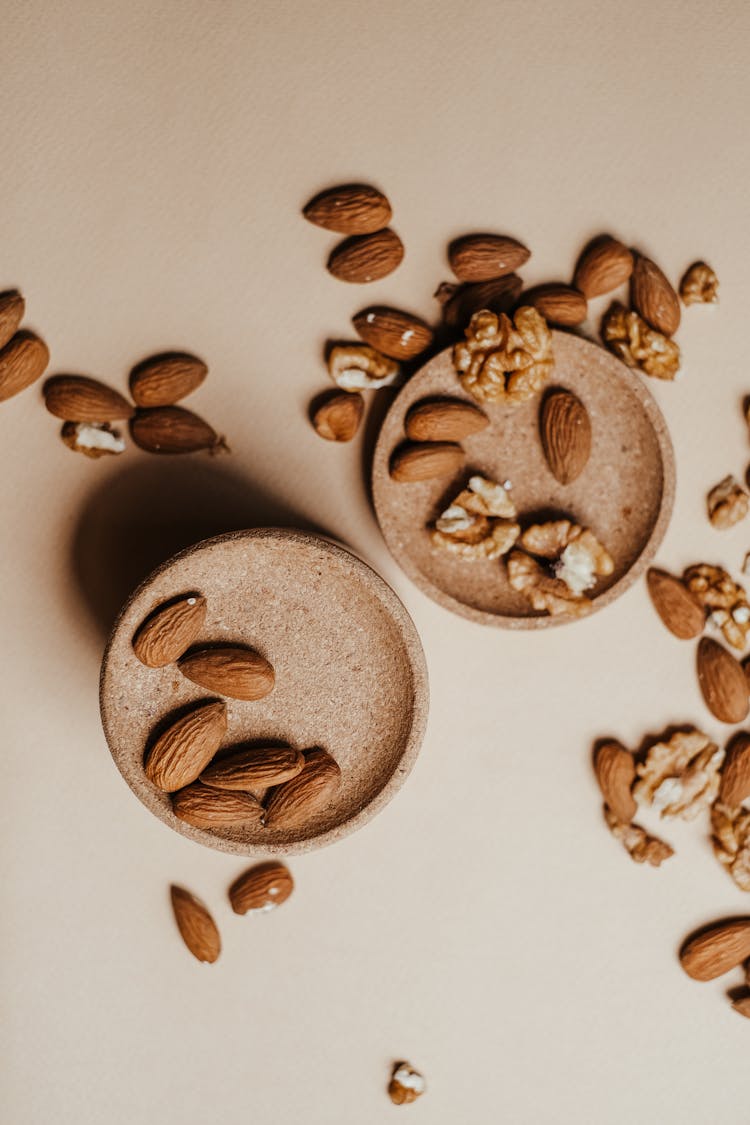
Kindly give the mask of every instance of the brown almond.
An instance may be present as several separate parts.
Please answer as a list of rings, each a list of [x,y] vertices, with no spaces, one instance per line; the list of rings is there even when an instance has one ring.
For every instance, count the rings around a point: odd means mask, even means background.
[[[605,802],[618,819],[626,823],[630,822],[636,814],[637,805],[632,793],[632,787],[635,780],[635,761],[633,755],[620,744],[614,741],[607,741],[600,744],[597,748],[594,765],[596,777]]]
[[[16,289],[0,293],[0,349],[6,345],[19,328],[25,312],[25,300]]]
[[[145,451],[157,454],[184,454],[207,450],[213,453],[227,449],[226,443],[205,420],[192,412],[178,406],[167,406],[138,411],[130,423],[130,430],[133,442]]]
[[[239,915],[257,912],[267,912],[279,906],[289,898],[294,888],[294,882],[290,871],[284,864],[277,861],[268,861],[252,867],[241,875],[229,888],[229,898],[233,911]]]
[[[299,774],[304,766],[305,760],[301,752],[289,746],[271,746],[240,749],[224,754],[209,765],[202,773],[200,779],[203,784],[224,790],[250,791],[284,783]]]
[[[273,790],[266,805],[265,816],[266,827],[288,830],[304,827],[315,814],[325,807],[340,784],[341,774],[340,768],[331,755],[321,748],[315,748],[305,754],[305,763],[301,772],[295,777]]]
[[[448,257],[451,268],[460,281],[479,282],[497,278],[515,271],[527,262],[531,253],[522,243],[508,236],[479,233],[462,236],[450,243],[448,250]]]
[[[57,375],[47,380],[44,386],[44,400],[47,410],[55,416],[67,421],[79,422],[102,423],[131,418],[135,409],[119,392],[99,381],[88,377],[73,375]]]
[[[39,379],[49,363],[49,350],[43,340],[27,330],[15,334],[7,344],[0,351],[0,401],[5,401],[26,388]]]
[[[730,807],[736,807],[742,804],[750,795],[750,735],[741,731],[730,742],[722,771],[719,799],[724,804]]]
[[[181,657],[195,640],[204,625],[206,614],[206,600],[199,594],[186,594],[159,606],[149,615],[139,628],[133,639],[133,647],[136,657],[145,665],[152,668],[158,668],[168,665]]]
[[[304,217],[312,223],[330,231],[345,234],[364,234],[378,231],[388,226],[392,216],[391,206],[385,195],[369,184],[345,184],[323,191],[310,200],[303,210]]]
[[[464,454],[460,445],[447,442],[432,442],[430,443],[406,443],[399,447],[391,458],[390,474],[393,479],[401,483],[416,482],[453,475],[464,466]]]
[[[318,435],[326,440],[340,443],[351,441],[355,436],[360,426],[364,412],[364,398],[359,392],[334,391],[324,397],[322,401],[317,400],[312,415],[312,424]]]
[[[705,611],[700,602],[686,586],[682,580],[662,570],[651,568],[647,573],[647,587],[654,606],[664,625],[676,636],[681,639],[691,639],[701,634],[705,625]]]
[[[732,1008],[739,1014],[747,1018],[750,1018],[750,993],[748,995],[736,998],[732,1002]]]
[[[190,784],[197,779],[216,753],[227,728],[227,716],[226,705],[220,701],[200,702],[165,728],[147,752],[144,767],[147,778],[158,788],[166,792],[173,792]]]
[[[372,306],[362,310],[352,318],[353,325],[361,339],[384,355],[399,360],[409,360],[421,354],[431,345],[433,338],[433,331],[425,321],[414,315],[394,308],[383,306]]]
[[[218,959],[221,951],[221,941],[219,932],[215,922],[205,905],[195,896],[183,888],[173,885],[170,889],[172,907],[177,925],[186,947],[200,962],[213,963]]]
[[[172,809],[177,818],[194,827],[207,830],[250,823],[260,823],[263,813],[262,805],[256,797],[247,792],[233,792],[212,788],[196,782],[172,794]]]
[[[632,273],[634,264],[632,252],[622,243],[608,235],[598,237],[587,244],[580,256],[575,269],[573,280],[574,287],[581,291],[588,300],[609,293],[628,281]]]
[[[745,719],[750,708],[748,684],[741,666],[735,658],[721,645],[713,639],[704,637],[699,643],[697,655],[697,671],[700,686],[706,705],[715,717],[726,723],[739,723]]]
[[[545,457],[553,475],[561,484],[566,485],[576,480],[582,473],[590,457],[592,438],[591,424],[586,408],[577,396],[561,388],[545,395],[540,412],[540,435]]]
[[[710,981],[738,966],[750,956],[750,917],[738,917],[717,923],[696,932],[685,942],[680,952],[680,961],[685,972],[694,979],[701,981]]]
[[[516,303],[523,287],[522,279],[513,272],[502,277],[481,282],[458,284],[443,282],[434,295],[442,306],[442,316],[445,326],[452,330],[465,329],[474,314],[478,311],[486,309],[497,314],[508,313]]]
[[[519,303],[535,307],[548,322],[564,326],[575,326],[580,324],[587,318],[587,299],[577,288],[560,283],[547,283],[536,286],[521,294]]]
[[[404,256],[404,247],[399,237],[390,228],[371,234],[355,235],[347,239],[335,247],[328,259],[327,268],[333,276],[345,282],[361,284],[372,282],[383,278],[393,272],[400,264]]]
[[[420,402],[408,412],[405,423],[405,431],[408,438],[416,442],[457,442],[486,428],[489,423],[487,416],[478,408],[460,400],[446,400]]]
[[[680,303],[676,291],[659,267],[645,256],[637,255],[630,281],[631,305],[653,328],[667,336],[672,336],[678,329],[681,317]]]
[[[129,381],[131,394],[136,404],[142,407],[156,407],[173,405],[197,389],[203,382],[208,372],[207,365],[197,357],[186,353],[170,352],[149,357],[131,370]]]
[[[252,701],[261,699],[272,691],[275,679],[273,667],[263,656],[251,649],[238,646],[224,646],[213,648],[208,648],[187,654],[179,662],[179,668],[184,676],[205,689],[239,700]]]

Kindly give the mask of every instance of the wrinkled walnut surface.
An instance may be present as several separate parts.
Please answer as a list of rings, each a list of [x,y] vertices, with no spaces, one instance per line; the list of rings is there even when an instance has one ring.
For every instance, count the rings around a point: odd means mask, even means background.
[[[657,837],[651,835],[640,826],[632,822],[628,823],[621,821],[605,804],[604,809],[605,820],[612,834],[616,839],[620,840],[634,861],[638,863],[646,862],[656,867],[674,854],[672,847]]]
[[[553,366],[551,333],[543,317],[533,307],[521,307],[512,320],[508,315],[482,310],[474,314],[465,332],[466,340],[455,345],[453,352],[453,361],[463,388],[479,401],[519,404],[536,395],[546,383]]]
[[[678,344],[649,326],[637,312],[626,309],[620,302],[613,302],[603,318],[601,332],[603,341],[608,349],[629,366],[638,368],[649,376],[666,380],[674,379],[680,367],[680,353]]]
[[[719,748],[703,733],[697,730],[675,732],[668,740],[657,742],[649,748],[645,760],[637,764],[636,771],[639,779],[632,790],[636,800],[651,805],[659,811],[662,817],[678,817],[690,821],[715,801],[720,785],[720,771],[725,751]]]
[[[514,550],[508,558],[508,576],[511,587],[526,597],[536,611],[556,615],[582,616],[590,610],[591,602],[585,595],[585,591],[594,587],[597,578],[610,575],[614,567],[613,559],[590,531],[565,519],[530,526],[520,536],[519,545],[524,550]],[[551,569],[538,562],[540,558],[552,564]]]
[[[438,519],[431,533],[433,545],[468,560],[497,559],[511,548],[520,534],[520,527],[515,521],[516,510],[507,487],[476,474],[470,478],[467,489],[462,490]]]
[[[397,362],[383,355],[367,344],[338,345],[331,348],[328,357],[328,369],[332,379],[343,391],[355,391],[393,385],[399,378],[400,368]]]
[[[679,292],[683,303],[687,306],[697,303],[718,303],[718,278],[713,269],[705,262],[699,261],[692,264],[684,274],[679,287]]]
[[[743,806],[731,807],[718,801],[712,806],[711,819],[714,851],[717,857],[726,868],[736,884],[741,890],[750,891],[750,809]]]
[[[712,488],[709,492],[707,498],[707,506],[709,519],[713,527],[720,529],[727,529],[738,523],[746,517],[750,504],[750,499],[733,476],[729,475]]]

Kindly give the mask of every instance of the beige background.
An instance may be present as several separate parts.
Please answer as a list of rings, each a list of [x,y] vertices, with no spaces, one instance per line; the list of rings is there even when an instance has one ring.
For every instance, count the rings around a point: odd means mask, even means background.
[[[133,451],[110,463],[90,463],[64,449],[35,389],[2,406],[2,570],[3,922],[2,1120],[18,1125],[231,1121],[379,1124],[401,1114],[429,1123],[743,1124],[750,1114],[749,1027],[727,1007],[724,982],[699,986],[682,975],[674,951],[689,928],[720,913],[748,911],[748,901],[716,865],[700,825],[668,827],[678,855],[659,872],[633,866],[604,831],[588,758],[592,738],[612,732],[632,744],[671,721],[694,721],[722,740],[726,732],[705,713],[694,680],[692,646],[675,641],[654,618],[641,584],[605,613],[579,625],[528,636],[481,629],[432,606],[390,561],[365,498],[361,448],[322,444],[306,424],[306,402],[326,381],[319,348],[362,304],[386,300],[431,316],[447,237],[484,226],[516,234],[533,247],[528,282],[568,275],[582,240],[606,228],[652,252],[674,278],[694,256],[708,256],[722,277],[722,306],[688,311],[680,335],[686,371],[678,384],[652,387],[670,423],[680,471],[674,520],[659,559],[676,568],[703,557],[737,567],[750,543],[748,527],[718,534],[702,514],[705,488],[749,459],[740,399],[748,389],[747,152],[743,122],[749,96],[747,6],[741,3],[308,3],[6,3],[3,8],[2,285],[23,288],[32,324],[50,341],[54,370],[98,374],[122,386],[129,366],[152,350],[181,345],[206,356],[213,373],[193,403],[230,437],[232,458],[164,463]],[[183,840],[152,818],[129,793],[109,758],[98,723],[97,678],[105,624],[145,566],[202,532],[277,518],[313,522],[350,543],[390,581],[411,610],[427,651],[434,700],[426,745],[407,787],[373,824],[330,850],[293,861],[298,892],[278,914],[255,921],[231,917],[223,891],[244,865]],[[371,179],[389,191],[408,256],[395,276],[365,289],[342,286],[322,270],[332,239],[300,220],[298,209],[315,189],[353,177]],[[226,952],[214,969],[197,965],[179,945],[165,894],[170,880],[183,881],[209,902],[223,930]],[[383,1094],[390,1062],[404,1055],[425,1071],[431,1089],[417,1106],[397,1111]]]

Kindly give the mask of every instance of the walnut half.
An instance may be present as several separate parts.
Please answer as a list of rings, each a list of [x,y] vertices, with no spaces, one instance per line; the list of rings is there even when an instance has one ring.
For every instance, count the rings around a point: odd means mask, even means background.
[[[733,476],[729,475],[712,488],[709,492],[707,498],[708,517],[712,525],[718,529],[727,529],[738,523],[747,516],[750,505],[750,499]]]
[[[683,303],[687,306],[697,303],[718,303],[718,279],[713,269],[706,263],[702,261],[697,261],[688,268],[680,281],[679,290]]]
[[[467,488],[461,491],[437,520],[431,535],[433,545],[467,560],[497,559],[511,548],[520,534],[520,527],[515,520],[516,510],[510,495],[510,483],[500,484],[478,475],[470,477]]]
[[[669,844],[650,834],[640,826],[634,823],[619,820],[609,807],[605,805],[604,810],[605,819],[614,837],[621,841],[633,860],[638,863],[648,862],[652,866],[658,867],[663,862],[675,853]]]
[[[644,760],[635,767],[638,779],[633,789],[633,794],[637,801],[647,803],[657,809],[662,817],[678,817],[690,821],[716,800],[721,780],[720,771],[725,752],[710,740],[703,732],[693,729],[674,733],[669,739],[656,742],[649,749]]]
[[[626,309],[620,302],[613,302],[602,320],[601,335],[606,347],[628,366],[641,369],[647,375],[665,380],[674,380],[680,366],[680,349],[674,341],[652,328],[635,311]]]
[[[498,314],[486,309],[475,312],[465,332],[466,340],[455,345],[453,359],[462,387],[476,399],[483,402],[500,402],[517,405],[536,395],[548,380],[553,364],[551,333],[542,315],[533,307],[521,307],[512,319],[504,313]]]
[[[592,604],[586,594],[596,583],[597,578],[610,575],[614,568],[613,560],[591,531],[564,519],[530,526],[520,536],[518,549],[512,551],[507,561],[508,575],[510,586],[524,596],[536,610],[555,616],[559,615],[582,616],[590,610]]]
[[[750,810],[741,805],[737,807],[728,806],[717,800],[711,809],[712,843],[716,856],[727,869],[736,884],[741,890],[750,891]]]

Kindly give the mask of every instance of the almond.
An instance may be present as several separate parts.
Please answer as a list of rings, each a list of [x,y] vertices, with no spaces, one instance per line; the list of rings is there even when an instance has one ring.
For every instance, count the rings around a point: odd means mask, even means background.
[[[210,764],[202,773],[200,779],[205,785],[224,790],[250,791],[280,784],[300,774],[306,760],[301,752],[289,746],[270,746],[239,749],[225,754]]]
[[[513,272],[523,265],[530,258],[530,252],[522,243],[508,236],[478,233],[462,236],[451,243],[448,250],[449,263],[454,273],[461,281],[476,282],[497,278]]]
[[[364,400],[362,395],[355,391],[334,391],[324,397],[322,401],[318,401],[312,413],[312,424],[318,435],[328,441],[347,442],[354,438],[360,426],[364,411]]]
[[[207,365],[197,357],[186,353],[172,352],[153,356],[143,361],[131,370],[129,382],[131,394],[136,404],[142,407],[171,406],[197,389],[203,382],[208,372]]]
[[[184,676],[205,689],[236,699],[247,701],[259,700],[269,694],[274,686],[274,671],[270,663],[258,653],[251,649],[238,646],[225,646],[200,650],[186,655],[179,662],[180,669]]]
[[[453,475],[464,466],[464,454],[460,445],[446,442],[433,442],[421,444],[404,444],[398,448],[391,459],[390,474],[393,479],[399,482],[416,482]]]
[[[256,865],[245,872],[229,888],[229,897],[232,908],[236,914],[243,915],[258,912],[268,912],[285,902],[290,896],[294,888],[293,878],[289,870],[284,864],[277,861],[269,861]]]
[[[216,433],[210,425],[197,415],[181,407],[167,406],[138,411],[130,423],[131,435],[135,444],[145,451],[158,454],[184,454],[207,450],[211,452],[227,451],[226,441]]]
[[[545,457],[553,475],[561,484],[566,485],[574,481],[581,475],[590,457],[592,437],[590,418],[583,403],[571,392],[561,389],[550,392],[545,396],[540,412],[540,435]]]
[[[378,231],[388,226],[392,216],[391,206],[385,195],[369,184],[346,184],[323,191],[310,200],[303,210],[304,217],[312,223],[330,231],[345,234],[364,234]]]
[[[327,268],[333,276],[345,282],[361,284],[376,281],[392,273],[400,264],[404,256],[404,247],[399,237],[390,228],[371,234],[355,235],[347,239],[335,247],[328,259]]]
[[[633,256],[630,250],[622,243],[608,235],[602,235],[593,240],[584,248],[576,266],[572,283],[588,300],[609,293],[630,279],[633,269]]]
[[[750,1018],[750,995],[746,995],[733,1000],[732,1004],[732,1008],[741,1015],[747,1018]]]
[[[678,295],[662,271],[653,261],[642,255],[637,255],[630,282],[631,304],[644,320],[655,329],[667,336],[672,336],[679,327],[681,316],[680,305]]]
[[[352,318],[352,323],[360,338],[386,356],[399,360],[409,360],[421,354],[431,345],[433,338],[433,331],[425,321],[418,317],[394,308],[383,306],[372,306],[362,310]]]
[[[44,341],[29,331],[22,331],[15,334],[7,344],[0,351],[0,401],[5,401],[26,388],[40,378],[49,363],[49,351]]]
[[[194,641],[204,625],[206,614],[206,600],[199,594],[185,594],[159,606],[148,616],[139,628],[133,640],[133,648],[136,656],[145,665],[152,668],[164,667],[180,658]]]
[[[443,282],[434,295],[442,303],[442,318],[446,326],[451,329],[465,329],[474,314],[479,311],[486,309],[497,314],[508,313],[516,302],[522,290],[522,281],[514,272],[501,277],[475,283],[466,283],[459,285]]]
[[[694,979],[701,981],[710,981],[738,966],[750,956],[750,917],[738,917],[714,924],[699,931],[690,937],[684,944],[680,952],[680,961],[685,972]]]
[[[746,718],[750,706],[747,681],[741,665],[725,648],[713,639],[703,637],[699,643],[697,655],[697,670],[699,682],[705,703],[714,716],[724,722],[731,723],[741,722]]]
[[[256,797],[247,792],[232,792],[208,787],[197,782],[175,792],[172,798],[173,812],[178,819],[194,827],[209,830],[215,828],[229,827],[249,823],[260,823],[263,813],[262,806]]]
[[[158,788],[166,792],[173,792],[194,782],[214,756],[226,731],[227,723],[226,705],[220,701],[200,702],[165,728],[147,752],[144,765],[146,776]]]
[[[0,349],[5,346],[18,329],[25,313],[25,300],[18,291],[12,290],[0,293]]]
[[[669,630],[680,639],[692,639],[702,632],[705,625],[705,611],[700,602],[680,579],[662,570],[651,568],[647,573],[647,587],[654,606],[662,621]]]
[[[218,929],[209,911],[201,901],[185,889],[177,886],[171,886],[170,891],[173,910],[178,928],[185,944],[190,952],[201,962],[212,963],[218,959],[221,949],[221,941]]]
[[[475,406],[460,400],[446,400],[420,402],[408,412],[405,423],[406,436],[415,442],[457,442],[486,428],[489,423],[487,416]]]
[[[564,326],[575,326],[581,324],[587,317],[587,298],[576,288],[560,283],[547,283],[535,287],[521,294],[518,303],[535,307],[548,322]]]
[[[722,772],[719,798],[722,803],[730,807],[736,807],[742,804],[750,795],[750,735],[740,731],[732,740],[727,750],[727,754]]]
[[[633,755],[620,744],[614,741],[605,741],[597,747],[594,765],[597,780],[606,804],[621,822],[629,823],[636,814],[637,806],[632,793],[632,787],[635,780],[635,761]]]
[[[305,765],[297,776],[273,790],[266,805],[265,818],[266,827],[288,830],[304,827],[313,815],[325,807],[340,784],[341,774],[340,768],[331,755],[321,748],[315,748],[305,754]]]
[[[133,406],[118,392],[100,381],[88,377],[72,375],[58,375],[47,380],[44,387],[44,400],[47,410],[55,416],[67,421],[101,423],[130,418],[134,412]]]

